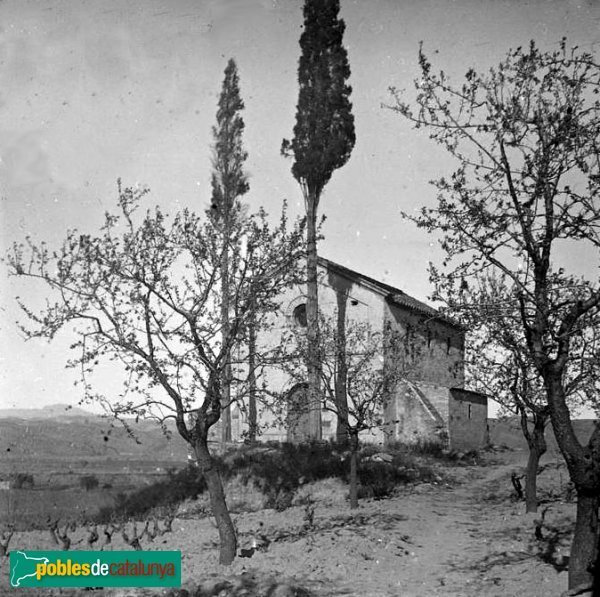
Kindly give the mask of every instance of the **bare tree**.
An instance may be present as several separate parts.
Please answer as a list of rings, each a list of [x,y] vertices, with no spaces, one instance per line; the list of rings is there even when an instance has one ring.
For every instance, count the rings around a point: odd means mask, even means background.
[[[522,432],[529,449],[525,489],[526,511],[537,512],[537,472],[540,459],[547,449],[545,437],[546,426],[550,419],[550,410],[543,381],[531,358],[522,330],[515,288],[505,276],[489,273],[477,277],[468,285],[462,285],[458,294],[445,297],[450,301],[446,307],[470,332],[466,361],[466,370],[471,384],[478,390],[490,396],[500,404],[503,414],[517,414]],[[585,405],[593,405],[597,389],[599,370],[598,338],[595,326],[588,326],[572,338],[571,353],[565,372],[565,390],[570,409],[576,409]]]
[[[465,358],[466,375],[473,388],[493,398],[500,406],[502,415],[518,415],[523,435],[529,448],[525,490],[526,512],[537,512],[537,479],[539,460],[546,451],[545,431],[550,415],[542,380],[531,360],[519,324],[519,315],[515,300],[504,276],[479,276],[472,285],[460,287],[458,296],[449,297],[448,311],[470,331]],[[470,309],[463,308],[466,303],[470,305]],[[468,301],[464,295],[468,293]]]
[[[530,48],[512,50],[497,67],[482,75],[469,68],[461,85],[453,85],[445,73],[435,74],[422,49],[419,53],[420,77],[416,82],[416,110],[396,91],[393,109],[419,127],[426,127],[431,137],[459,162],[451,178],[442,177],[434,183],[439,191],[436,205],[411,218],[424,230],[439,234],[446,256],[441,270],[432,267],[431,274],[438,297],[457,295],[461,287],[483,272],[502,273],[514,286],[520,331],[530,360],[543,381],[552,427],[577,492],[577,518],[569,565],[569,587],[591,583],[598,542],[598,509],[600,498],[600,425],[585,444],[575,436],[567,393],[567,369],[574,351],[574,339],[596,323],[600,306],[600,289],[597,280],[584,280],[558,266],[556,257],[563,241],[575,242],[597,256],[600,245],[600,212],[597,207],[600,185],[600,103],[595,99],[600,89],[600,67],[591,54],[568,48],[564,39],[556,52],[541,52],[532,41]]]
[[[158,208],[139,214],[146,190],[122,189],[119,183],[119,213],[106,215],[100,236],[81,235],[75,231],[69,232],[60,249],[51,252],[44,243],[15,244],[7,259],[12,274],[41,282],[48,288],[47,304],[38,311],[20,301],[29,322],[22,328],[27,337],[53,338],[63,327],[76,335],[74,358],[68,364],[80,370],[86,399],[100,401],[116,418],[125,415],[154,418],[163,425],[172,418],[180,435],[192,446],[207,484],[220,536],[220,562],[229,565],[236,554],[236,536],[227,508],[218,467],[208,448],[209,429],[219,420],[223,405],[221,385],[223,371],[229,361],[229,353],[243,341],[242,332],[252,311],[259,326],[277,306],[277,297],[293,279],[303,248],[303,231],[300,225],[290,227],[284,213],[278,225],[271,228],[262,211],[239,222],[234,231],[229,230],[230,319],[226,337],[222,334],[220,277],[221,273],[222,232],[185,209],[170,219]],[[118,398],[108,398],[93,389],[93,370],[102,362],[114,363],[115,373],[124,372],[124,391]],[[243,398],[244,390],[241,382],[235,396]],[[249,309],[255,300],[261,311]],[[196,413],[191,424],[189,413]]]
[[[361,432],[384,428],[384,410],[396,386],[407,372],[385,359],[392,345],[397,342],[391,335],[376,331],[366,322],[346,321],[343,327],[344,338],[342,345],[338,336],[340,328],[338,318],[332,319],[321,317],[320,324],[321,331],[319,349],[321,384],[323,391],[322,408],[338,416],[342,415],[350,449],[350,505],[352,509],[358,507],[357,476]],[[304,364],[309,347],[306,335],[297,329],[285,334],[282,343],[282,350],[287,356],[281,359],[283,369],[297,384],[305,381]],[[338,371],[340,360],[340,350],[342,350],[346,377],[344,402],[339,400]],[[309,405],[294,405],[292,420],[288,416],[288,424],[294,424],[293,417],[304,416]],[[283,409],[290,407],[283,396]]]

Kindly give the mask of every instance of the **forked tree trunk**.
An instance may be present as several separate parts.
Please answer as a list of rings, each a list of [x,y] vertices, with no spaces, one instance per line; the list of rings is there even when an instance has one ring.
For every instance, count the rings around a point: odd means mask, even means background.
[[[199,438],[194,447],[199,467],[206,481],[210,499],[212,511],[216,521],[220,542],[219,563],[223,565],[230,565],[235,558],[237,547],[237,540],[234,527],[227,506],[221,478],[216,463],[208,450],[207,437]]]
[[[307,374],[310,420],[310,433],[311,439],[321,439],[320,390],[319,336],[318,321],[318,292],[316,223],[318,198],[312,191],[308,191],[305,196],[307,212],[307,309]]]
[[[358,451],[359,443],[357,433],[349,432],[350,454],[350,508],[355,510],[358,506],[358,474],[357,470],[358,466]]]

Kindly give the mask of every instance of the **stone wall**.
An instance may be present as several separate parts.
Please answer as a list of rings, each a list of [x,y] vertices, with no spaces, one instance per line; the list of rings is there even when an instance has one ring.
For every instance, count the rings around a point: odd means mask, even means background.
[[[393,357],[402,363],[408,378],[422,382],[450,387],[462,387],[464,383],[464,331],[446,322],[386,301],[385,318],[398,342],[399,353]]]
[[[430,384],[413,383],[409,381],[398,384],[394,397],[388,404],[386,411],[386,418],[389,422],[385,429],[387,442],[399,441],[403,443],[438,442],[445,444],[447,436],[448,398],[449,391],[447,387]]]
[[[448,423],[450,442],[450,447],[456,450],[465,451],[481,449],[487,442],[487,399],[482,395],[462,389],[452,389],[450,393],[449,406],[449,418]]]

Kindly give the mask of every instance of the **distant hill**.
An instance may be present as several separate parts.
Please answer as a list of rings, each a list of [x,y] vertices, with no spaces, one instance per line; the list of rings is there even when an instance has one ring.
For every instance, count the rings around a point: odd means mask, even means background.
[[[0,419],[6,418],[33,419],[61,418],[66,417],[71,417],[94,416],[94,414],[81,408],[65,404],[54,404],[39,408],[22,408],[0,409]]]
[[[178,462],[187,462],[187,443],[173,430],[170,440],[166,437],[156,423],[148,421],[130,424],[138,444],[118,421],[110,420],[78,408],[65,409],[63,404],[39,409],[0,409],[0,457],[4,456],[29,458],[34,457],[50,458],[75,457],[138,458],[143,459],[149,457],[153,459]]]

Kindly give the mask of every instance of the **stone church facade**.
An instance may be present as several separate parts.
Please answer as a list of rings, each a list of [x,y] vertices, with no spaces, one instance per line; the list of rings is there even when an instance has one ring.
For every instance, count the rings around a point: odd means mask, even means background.
[[[368,322],[373,330],[393,330],[393,337],[401,339],[381,359],[400,359],[403,363],[410,362],[407,375],[397,384],[386,404],[382,427],[363,433],[360,440],[373,443],[433,441],[461,451],[480,448],[485,444],[487,435],[487,400],[485,396],[465,389],[464,368],[465,330],[429,306],[398,289],[325,259],[319,257],[319,308],[324,315],[335,317],[339,309],[345,312],[347,321]],[[261,440],[297,441],[316,436],[324,440],[334,439],[336,430],[335,414],[327,411],[314,412],[299,425],[291,429],[277,424],[273,414],[263,407],[258,417],[262,427]],[[259,340],[264,345],[280,342],[282,331],[290,326],[305,326],[305,288],[295,288],[282,295],[280,311],[274,327]],[[290,403],[304,398],[305,390],[279,370],[273,369],[265,373],[268,386],[287,395]],[[245,412],[235,407],[231,413],[232,439],[241,441],[247,428]]]

